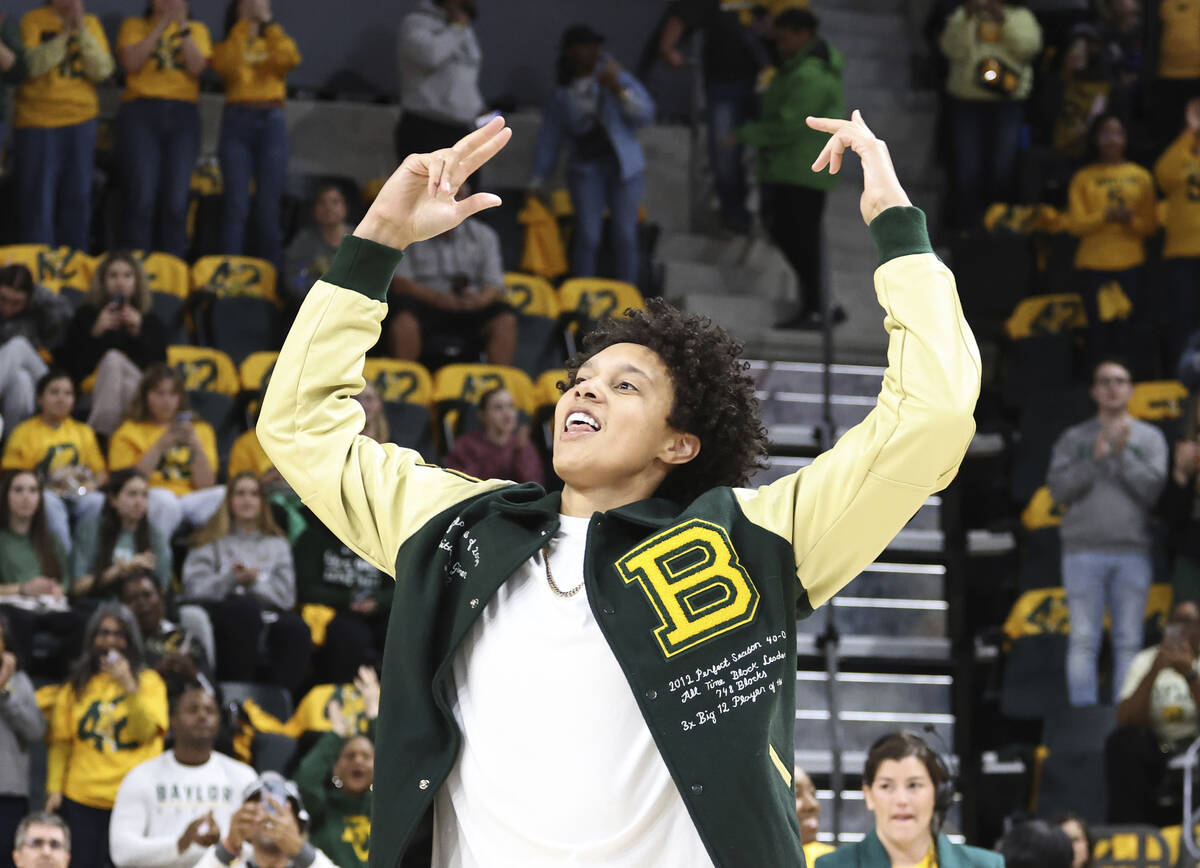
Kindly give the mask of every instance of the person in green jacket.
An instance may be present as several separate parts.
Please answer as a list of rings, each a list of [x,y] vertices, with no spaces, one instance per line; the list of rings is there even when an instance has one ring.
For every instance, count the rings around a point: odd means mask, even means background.
[[[330,858],[338,868],[368,868],[374,776],[374,729],[379,710],[380,685],[374,670],[365,666],[360,669],[355,685],[362,696],[368,728],[365,733],[354,730],[353,721],[333,719],[334,730],[321,736],[300,764],[296,772],[295,781],[311,816],[310,841]]]
[[[839,117],[845,114],[842,75],[845,62],[841,53],[817,33],[818,21],[810,11],[788,8],[775,18],[773,32],[781,62],[762,99],[761,119],[739,128],[738,139],[760,149],[760,172],[767,229],[797,275],[802,297],[800,311],[778,326],[784,328],[821,328],[823,321],[821,298],[821,221],[827,192],[837,186],[838,175],[813,172],[812,166],[827,141],[827,135],[806,125],[806,117]],[[843,310],[830,313],[835,322],[845,319]]]
[[[869,750],[863,775],[863,789],[867,808],[875,816],[875,828],[856,844],[845,846],[816,860],[815,868],[965,868],[1004,868],[1004,859],[1000,854],[952,843],[940,830],[953,798],[954,784],[946,764],[920,737],[908,732],[896,732],[879,739]]]

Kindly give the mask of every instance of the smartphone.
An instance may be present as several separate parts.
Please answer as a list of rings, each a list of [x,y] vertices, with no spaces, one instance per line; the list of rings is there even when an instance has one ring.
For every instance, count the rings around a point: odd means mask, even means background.
[[[267,771],[261,777],[262,785],[261,789],[263,806],[269,813],[279,813],[271,799],[283,806],[288,806],[288,795],[285,779],[277,773]]]
[[[106,663],[111,666],[116,664],[121,658],[121,653],[114,649],[110,649],[105,656]]]
[[[187,410],[181,411],[176,415],[176,423],[182,425],[190,424],[192,420],[192,412]]]
[[[1168,623],[1164,629],[1163,638],[1164,645],[1180,645],[1185,644],[1186,640],[1184,629],[1184,625],[1176,623]]]

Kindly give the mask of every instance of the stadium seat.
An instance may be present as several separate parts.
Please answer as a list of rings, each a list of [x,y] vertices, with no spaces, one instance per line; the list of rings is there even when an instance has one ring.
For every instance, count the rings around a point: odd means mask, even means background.
[[[989,236],[974,235],[955,238],[951,245],[951,262],[959,289],[963,312],[981,338],[999,337],[1005,319],[1021,299],[1028,294],[1034,273],[1033,247],[1029,238],[1021,236]]]
[[[288,721],[293,713],[293,705],[291,697],[287,690],[281,687],[251,682],[220,682],[219,687],[223,700],[227,704],[233,702],[241,703],[251,698],[257,705],[280,721]]]
[[[243,428],[237,398],[240,391],[240,383],[237,371],[229,357],[213,348],[175,345],[168,347],[167,362],[182,375],[192,409],[214,428],[221,468],[225,467],[232,444]]]
[[[89,288],[97,260],[84,252],[65,247],[54,248],[46,245],[27,244],[0,246],[0,265],[22,264],[29,268],[35,282],[68,299],[73,309],[79,305]]]
[[[1136,383],[1128,407],[1129,413],[1136,418],[1153,424],[1161,431],[1169,444],[1176,442],[1183,434],[1186,423],[1184,417],[1187,404],[1188,392],[1181,382],[1174,380],[1156,380]]]
[[[273,351],[263,351],[251,354],[244,359],[239,366],[238,372],[240,387],[243,392],[250,392],[257,393],[263,390],[272,372],[280,353]]]
[[[1013,462],[1010,481],[1012,499],[1018,503],[1027,503],[1037,490],[1044,485],[1054,444],[1064,430],[1093,416],[1096,410],[1085,386],[1076,386],[1069,389],[1049,392],[1028,392],[1022,400],[1018,432],[1013,448]]]
[[[540,445],[544,459],[550,460],[552,454],[554,435],[552,428],[556,406],[561,394],[556,384],[567,380],[567,371],[562,368],[543,371],[536,381],[534,390],[535,406],[533,417],[534,434],[539,436],[534,441]]]
[[[561,336],[558,299],[552,285],[542,277],[510,272],[505,274],[506,300],[515,309],[517,317],[517,347],[514,365],[533,377],[546,369],[561,366],[565,357],[565,349]]]
[[[274,771],[288,776],[298,748],[298,741],[290,736],[279,733],[265,733],[261,732],[254,735],[251,744],[252,765],[257,772]]]
[[[574,315],[585,329],[592,323],[607,316],[622,316],[627,309],[642,309],[646,306],[640,292],[631,284],[609,279],[580,277],[567,280],[560,286],[559,293],[560,310],[565,314]]]
[[[186,314],[186,303],[191,286],[188,266],[183,260],[170,254],[156,251],[134,251],[134,256],[139,259],[147,276],[152,298],[152,311],[166,327],[168,342],[185,343],[190,341],[190,329]]]
[[[444,367],[434,375],[434,405],[443,441],[443,449],[449,451],[456,435],[478,426],[475,408],[480,397],[493,388],[504,387],[511,393],[518,408],[529,420],[535,408],[533,383],[525,372],[513,367],[479,364],[457,364]]]
[[[193,293],[202,294],[197,317],[197,333],[202,343],[224,351],[238,364],[251,353],[279,348],[282,337],[282,319],[276,289],[277,276],[274,266],[265,260],[242,256],[206,256],[198,260],[191,269]]]
[[[1032,393],[1066,389],[1070,387],[1075,372],[1076,332],[1086,326],[1086,318],[1081,297],[1074,292],[1054,295],[1044,295],[1025,299],[1018,304],[1004,326],[1009,340],[1006,350],[1007,368],[1004,379],[1005,401],[1011,406],[1021,407],[1025,398]]]
[[[1034,494],[1021,516],[1024,533],[1022,540],[1018,573],[1018,587],[1022,592],[1039,588],[1050,588],[1061,586],[1061,543],[1059,533],[1063,508],[1053,502],[1048,487],[1042,486]]]
[[[1105,742],[1116,726],[1115,708],[1107,705],[1084,707],[1061,706],[1046,715],[1043,731],[1043,743],[1049,752],[1041,767],[1037,797],[1038,815],[1048,819],[1068,811],[1080,814],[1089,824],[1104,822],[1107,806],[1104,767]]]
[[[1174,868],[1191,862],[1181,862],[1173,857],[1173,850],[1162,830],[1151,826],[1106,826],[1092,825],[1090,831],[1094,844],[1092,861],[1088,864],[1095,868]]]
[[[437,462],[437,451],[434,439],[431,407],[433,394],[433,381],[424,367],[416,363],[392,359],[372,358],[367,360],[364,369],[364,378],[374,385],[381,399],[388,426],[390,440],[398,445],[417,450],[427,462]]]
[[[1040,719],[1048,712],[1066,704],[1066,657],[1069,620],[1064,594],[1061,588],[1042,588],[1024,592],[1014,605],[1004,625],[1004,631],[1011,644],[1005,662],[1001,688],[1000,709],[1005,716],[1021,719]]]

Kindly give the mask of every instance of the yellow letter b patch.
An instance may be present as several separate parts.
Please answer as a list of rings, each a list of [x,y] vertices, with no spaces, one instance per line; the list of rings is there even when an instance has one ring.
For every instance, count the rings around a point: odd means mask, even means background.
[[[716,636],[754,620],[760,595],[739,561],[725,530],[718,525],[698,519],[693,519],[655,536],[621,558],[615,565],[626,584],[637,582],[659,616],[662,624],[653,632],[664,653],[668,658],[701,644]]]

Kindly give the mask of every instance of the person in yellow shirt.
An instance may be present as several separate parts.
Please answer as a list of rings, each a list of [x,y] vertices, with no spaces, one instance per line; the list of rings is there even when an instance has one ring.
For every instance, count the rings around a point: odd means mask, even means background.
[[[148,368],[139,386],[126,420],[115,432],[109,445],[109,467],[113,471],[133,466],[149,479],[151,522],[168,541],[181,523],[196,526],[204,524],[222,504],[225,492],[224,486],[215,485],[218,462],[215,435],[211,425],[201,420],[193,420],[182,379],[176,371],[165,364],[155,364]]]
[[[45,487],[44,502],[47,525],[68,551],[71,546],[70,519],[80,520],[98,514],[104,503],[104,495],[98,490],[107,477],[105,462],[93,429],[71,417],[75,401],[74,385],[69,375],[61,369],[53,369],[38,381],[36,390],[39,413],[22,423],[11,433],[0,462],[0,468],[31,470],[37,473]]]
[[[1079,290],[1084,300],[1088,321],[1089,356],[1096,362],[1107,355],[1133,355],[1135,326],[1148,320],[1141,295],[1142,272],[1146,257],[1144,239],[1157,229],[1156,198],[1153,177],[1146,169],[1126,159],[1126,129],[1121,117],[1107,112],[1094,119],[1088,136],[1091,163],[1074,174],[1068,190],[1068,230],[1080,239],[1075,258]],[[1148,363],[1135,361],[1135,377],[1146,377]],[[1132,307],[1124,305],[1122,294]]]
[[[20,204],[19,241],[58,245],[87,250],[88,245],[98,108],[97,85],[112,73],[114,66],[105,34],[96,15],[85,14],[83,0],[53,0],[26,13],[20,21],[21,38],[27,52],[28,78],[16,90],[13,146],[18,200]]]
[[[1172,322],[1173,358],[1179,358],[1191,333],[1200,326],[1200,96],[1189,101],[1185,114],[1184,130],[1159,158],[1154,167],[1154,177],[1167,199],[1163,256],[1167,290],[1170,294],[1169,313]]]
[[[1158,29],[1159,37],[1157,78],[1151,90],[1151,118],[1155,146],[1161,150],[1176,132],[1178,120],[1189,100],[1200,95],[1200,0],[1158,0]]]
[[[124,211],[119,246],[137,250],[161,250],[183,258],[187,250],[186,224],[190,178],[200,151],[201,125],[198,108],[199,80],[211,54],[211,41],[206,25],[189,17],[188,0],[150,0],[143,15],[124,19],[117,38],[117,54],[127,79],[118,120],[118,152],[124,196]]]
[[[133,616],[125,606],[108,602],[98,607],[85,628],[83,650],[74,664],[68,681],[59,688],[49,719],[46,783],[46,810],[60,815],[67,822],[73,842],[72,868],[104,868],[110,864],[108,841],[109,816],[121,781],[135,766],[160,754],[168,722],[166,687],[155,670],[145,667],[141,634]]]
[[[228,255],[244,253],[245,228],[250,209],[250,184],[255,183],[254,218],[258,242],[257,254],[282,269],[282,242],[279,209],[286,178],[289,150],[284,104],[286,95],[285,77],[302,60],[296,45],[273,16],[270,0],[232,0],[226,12],[226,38],[213,49],[212,66],[226,84],[226,105],[223,114],[218,153],[225,189],[220,250]]]

